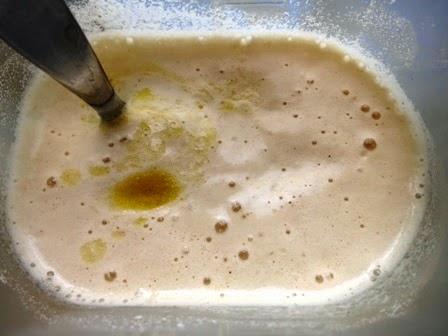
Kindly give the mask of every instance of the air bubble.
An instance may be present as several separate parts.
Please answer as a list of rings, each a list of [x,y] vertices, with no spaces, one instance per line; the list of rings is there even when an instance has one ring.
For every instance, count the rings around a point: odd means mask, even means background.
[[[249,257],[249,252],[246,250],[241,250],[240,252],[239,250],[238,256],[240,259],[244,261],[248,259]]]
[[[377,146],[377,145],[376,141],[372,138],[368,138],[364,140],[363,145],[366,149],[371,151],[375,149]]]
[[[224,220],[219,220],[219,221],[215,223],[215,231],[218,233],[223,233],[227,230],[228,226],[228,223]]]
[[[320,275],[316,275],[315,277],[315,281],[320,284],[323,283],[324,279],[322,275],[318,274]]]
[[[241,210],[242,208],[241,204],[238,202],[233,202],[231,206],[233,212],[237,212]]]

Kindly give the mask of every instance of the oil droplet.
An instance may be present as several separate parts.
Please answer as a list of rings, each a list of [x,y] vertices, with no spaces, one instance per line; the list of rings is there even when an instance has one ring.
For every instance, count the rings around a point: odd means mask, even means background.
[[[146,103],[154,99],[154,95],[151,90],[152,89],[146,88],[144,88],[135,94],[133,98],[136,101],[134,102],[142,103]]]
[[[107,250],[107,244],[101,239],[97,239],[88,242],[81,246],[80,251],[82,260],[87,263],[93,263],[97,262],[103,258]]]
[[[159,207],[177,198],[181,191],[181,187],[175,176],[166,171],[159,169],[152,169],[142,172],[136,173],[115,184],[111,189],[109,194],[112,205],[116,208],[130,210],[147,210]]]
[[[109,174],[110,170],[110,168],[109,167],[101,166],[93,166],[89,167],[89,173],[93,176],[103,176]]]
[[[149,218],[143,217],[139,217],[134,220],[134,226],[138,227],[143,228],[146,223],[147,225],[148,219]]]
[[[116,230],[111,233],[112,238],[117,239],[121,239],[125,237],[126,235],[125,231],[120,230]]]
[[[63,182],[67,185],[70,186],[74,186],[78,184],[80,182],[81,178],[81,174],[78,170],[74,169],[67,169],[65,170],[64,170],[60,177]]]
[[[81,120],[86,123],[93,125],[97,125],[99,124],[101,120],[97,115],[96,113],[89,113],[81,116]]]

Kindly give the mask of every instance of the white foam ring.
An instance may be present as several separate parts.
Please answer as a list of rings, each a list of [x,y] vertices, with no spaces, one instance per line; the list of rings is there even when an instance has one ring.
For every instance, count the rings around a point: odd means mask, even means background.
[[[206,37],[212,34],[232,35],[244,37],[244,44],[251,40],[246,38],[268,33],[287,36],[292,39],[298,35],[319,41],[320,45],[342,48],[351,58],[364,64],[366,70],[375,73],[379,83],[390,88],[396,100],[404,104],[404,108],[410,112],[417,125],[422,121],[388,69],[412,65],[416,49],[415,34],[409,22],[388,11],[386,1],[356,2],[345,8],[339,7],[327,1],[282,1],[271,8],[255,6],[247,12],[239,5],[223,5],[226,1],[203,1],[199,3],[183,1],[142,1],[96,0],[69,4],[83,28],[89,35],[105,32],[128,31],[132,35],[138,32],[150,32],[155,35],[180,34]],[[293,306],[283,307],[236,308],[225,307],[197,307],[192,311],[181,314],[182,322],[168,311],[164,313],[165,320],[160,319],[157,313],[138,318],[131,319],[133,313],[124,313],[119,317],[105,313],[72,315],[53,318],[52,324],[68,323],[90,327],[101,325],[105,329],[117,331],[124,330],[141,331],[166,325],[173,321],[184,328],[195,325],[216,323],[214,317],[231,320],[234,326],[249,324],[255,328],[293,327],[316,332],[316,328],[325,335],[328,330],[342,329],[372,322],[387,317],[396,316],[406,311],[422,284],[419,278],[426,268],[422,266],[434,257],[437,231],[432,222],[437,199],[434,191],[428,190],[428,209],[417,232],[408,232],[401,239],[408,239],[410,247],[406,255],[394,255],[394,267],[381,268],[381,274],[372,286],[343,299],[323,305],[312,305],[305,307],[298,303]],[[425,146],[431,148],[428,135],[424,133],[422,138],[428,139]],[[375,56],[386,61],[389,67],[376,60]],[[436,172],[428,178],[436,179]],[[239,321],[243,315],[248,321]]]

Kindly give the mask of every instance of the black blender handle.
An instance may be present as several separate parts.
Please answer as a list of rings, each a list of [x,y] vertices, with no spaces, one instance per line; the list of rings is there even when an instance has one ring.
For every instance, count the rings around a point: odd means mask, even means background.
[[[0,37],[15,50],[93,107],[99,114],[101,118],[108,121],[114,119],[120,115],[124,104],[117,96],[83,31],[63,0],[0,0]]]

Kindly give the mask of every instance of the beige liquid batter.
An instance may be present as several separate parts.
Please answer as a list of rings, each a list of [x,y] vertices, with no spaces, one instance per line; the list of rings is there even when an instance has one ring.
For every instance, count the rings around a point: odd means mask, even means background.
[[[299,38],[258,37],[248,41],[231,38],[161,38],[111,36],[97,39],[95,48],[114,86],[127,105],[124,118],[113,125],[102,125],[93,110],[52,80],[42,77],[31,86],[24,102],[16,149],[9,197],[11,230],[22,260],[37,280],[66,299],[78,303],[122,304],[209,303],[277,303],[287,299],[303,301],[307,294],[340,288],[379,273],[386,256],[406,245],[403,232],[412,231],[419,222],[424,206],[424,144],[418,134],[420,126],[402,109],[389,90],[378,84],[375,77],[334,47],[321,48],[316,43]]]

